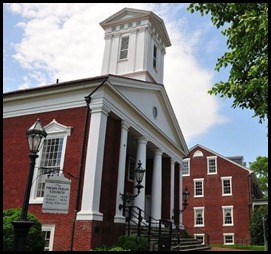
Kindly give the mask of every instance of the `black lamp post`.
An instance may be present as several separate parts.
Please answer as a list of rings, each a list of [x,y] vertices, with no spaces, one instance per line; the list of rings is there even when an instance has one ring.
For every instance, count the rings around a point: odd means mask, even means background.
[[[186,208],[188,204],[187,202],[190,194],[186,185],[185,189],[182,194],[183,196],[183,209],[173,209],[174,216],[173,214],[172,219],[173,220],[175,220],[176,217],[177,219],[179,214],[180,215]],[[180,229],[179,222],[175,224],[177,231],[177,238],[178,240],[177,251],[179,251],[180,243]]]
[[[182,194],[183,196],[183,209],[179,210],[181,209],[173,209],[174,215],[173,217],[172,215],[172,220],[184,211],[188,205],[188,203],[187,202],[190,194],[188,190],[188,188],[186,185],[185,189]]]
[[[139,160],[137,168],[134,169],[134,173],[137,184],[136,184],[135,188],[137,188],[137,194],[133,195],[134,194],[128,193],[120,194],[123,200],[123,204],[120,204],[119,206],[119,210],[121,210],[126,203],[126,202],[129,203],[135,199],[140,193],[140,190],[144,187],[141,184],[142,181],[144,176],[145,171],[142,167],[141,165],[142,165],[141,161]]]
[[[39,156],[37,155],[47,135],[46,131],[45,131],[40,122],[38,118],[37,121],[28,129],[26,133],[30,152],[29,156],[30,158],[29,169],[29,173],[25,193],[20,220],[12,222],[14,229],[14,251],[25,251],[26,243],[28,232],[30,228],[33,224],[33,222],[28,220],[27,216],[29,200],[34,170],[36,160]]]

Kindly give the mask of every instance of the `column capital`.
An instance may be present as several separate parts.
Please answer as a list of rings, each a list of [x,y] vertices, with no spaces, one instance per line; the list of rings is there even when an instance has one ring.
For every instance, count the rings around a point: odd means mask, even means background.
[[[154,153],[154,155],[162,155],[163,153],[163,152],[160,148],[157,148],[152,150]]]
[[[144,136],[142,136],[137,139],[138,141],[138,143],[146,144],[148,141]]]
[[[91,114],[96,113],[101,113],[99,112],[106,114],[104,115],[109,115],[107,114],[111,111],[110,108],[103,104],[93,104],[95,105],[91,105]]]
[[[129,129],[131,125],[125,120],[122,120],[121,123],[121,127],[127,130]]]
[[[172,158],[171,159],[171,165],[175,165],[176,161],[176,159]]]

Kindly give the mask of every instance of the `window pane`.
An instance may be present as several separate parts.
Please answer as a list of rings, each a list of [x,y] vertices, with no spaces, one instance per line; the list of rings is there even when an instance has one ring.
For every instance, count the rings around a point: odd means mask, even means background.
[[[63,138],[50,138],[52,139],[47,139],[44,141],[42,153],[41,158],[40,167],[38,171],[38,180],[36,196],[39,197],[43,197],[44,193],[45,181],[50,174],[58,172],[60,168],[61,156],[62,156]]]
[[[231,209],[225,209],[225,224],[232,224],[232,222]]]
[[[207,169],[209,169],[209,173],[215,173],[216,171],[216,160],[214,159],[209,159],[208,161],[209,163],[208,164],[209,168]]]
[[[124,36],[126,37],[122,37],[121,42],[120,57],[120,59],[124,59],[127,58],[128,54],[129,37],[130,36]]]
[[[195,182],[195,184],[196,196],[199,195],[203,195],[202,190],[202,182]]]
[[[196,210],[196,225],[202,225],[203,223],[203,221],[202,210]]]
[[[231,193],[230,184],[230,180],[223,180],[224,188],[224,194],[230,194]]]
[[[182,174],[184,175],[188,175],[189,171],[189,166],[188,161],[183,161]]]

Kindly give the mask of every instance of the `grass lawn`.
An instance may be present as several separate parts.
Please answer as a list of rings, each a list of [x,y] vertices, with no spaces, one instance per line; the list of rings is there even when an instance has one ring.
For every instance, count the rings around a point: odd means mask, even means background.
[[[215,245],[211,245],[211,247],[218,247],[222,248],[235,249],[243,249],[248,250],[261,251],[265,251],[265,247],[264,246],[248,245],[229,245],[217,244],[213,244]]]

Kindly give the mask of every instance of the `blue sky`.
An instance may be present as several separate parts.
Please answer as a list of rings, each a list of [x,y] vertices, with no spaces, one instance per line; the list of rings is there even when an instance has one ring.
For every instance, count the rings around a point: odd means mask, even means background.
[[[166,49],[164,68],[164,85],[189,149],[195,145],[200,144],[224,156],[244,156],[244,160],[248,164],[256,160],[256,156],[268,156],[267,123],[260,124],[257,118],[253,118],[253,110],[232,109],[232,100],[222,98],[207,93],[214,83],[227,80],[228,70],[214,71],[217,59],[223,55],[226,50],[226,39],[216,27],[211,23],[210,16],[202,16],[198,13],[191,13],[186,10],[188,4],[182,3],[84,3],[8,3],[3,6],[3,93],[11,91],[45,85],[53,84],[58,78],[60,82],[96,76],[100,75],[101,71],[104,43],[104,32],[99,23],[123,8],[127,7],[153,11],[164,20],[172,46]]]

